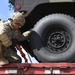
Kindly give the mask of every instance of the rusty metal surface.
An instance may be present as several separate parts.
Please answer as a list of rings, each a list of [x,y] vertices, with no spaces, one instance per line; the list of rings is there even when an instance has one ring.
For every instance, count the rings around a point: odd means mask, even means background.
[[[9,75],[7,74],[14,75],[12,74],[19,75],[17,74],[23,75],[30,74],[34,75],[39,74],[37,75],[41,74],[45,75],[50,74],[48,75],[55,74],[56,75],[61,74],[59,75],[68,74],[66,75],[71,74],[75,74],[75,63],[25,63],[19,64],[21,63],[17,63],[15,64],[10,64],[2,66],[0,66],[0,74],[5,75]]]

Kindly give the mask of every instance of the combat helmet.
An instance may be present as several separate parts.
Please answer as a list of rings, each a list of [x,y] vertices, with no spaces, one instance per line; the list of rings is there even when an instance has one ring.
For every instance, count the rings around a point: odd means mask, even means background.
[[[11,14],[10,18],[16,23],[20,23],[20,24],[22,27],[25,23],[25,19],[23,15],[21,14],[23,13],[17,12],[13,12],[15,13]]]

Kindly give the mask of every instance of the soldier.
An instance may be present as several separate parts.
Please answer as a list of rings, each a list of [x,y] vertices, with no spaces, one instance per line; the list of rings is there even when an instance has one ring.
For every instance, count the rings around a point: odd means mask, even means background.
[[[11,14],[10,20],[0,22],[0,65],[2,65],[10,63],[21,63],[21,61],[22,61],[20,57],[18,56],[16,51],[12,50],[10,46],[12,46],[13,42],[12,39],[16,39],[15,38],[19,41],[23,41],[24,40],[29,36],[30,32],[31,31],[24,32],[22,35],[19,29],[20,27],[21,29],[21,25],[22,27],[25,23],[25,19],[21,13],[19,12],[13,12],[15,13]]]

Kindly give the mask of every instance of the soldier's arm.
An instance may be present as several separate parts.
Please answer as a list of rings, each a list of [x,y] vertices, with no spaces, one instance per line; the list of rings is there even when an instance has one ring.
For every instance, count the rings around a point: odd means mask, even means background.
[[[8,47],[12,45],[12,41],[11,41],[8,36],[4,31],[1,35],[0,33],[0,40],[4,46]]]
[[[18,30],[16,34],[16,39],[17,37],[18,41],[23,41],[29,37],[29,33],[31,32],[27,31],[22,34],[19,30]]]
[[[27,38],[28,38],[31,32],[32,31],[27,31],[23,33],[23,36]]]

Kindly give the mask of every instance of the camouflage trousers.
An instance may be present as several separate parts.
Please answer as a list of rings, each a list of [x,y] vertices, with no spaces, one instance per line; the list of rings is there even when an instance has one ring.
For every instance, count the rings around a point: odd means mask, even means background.
[[[17,55],[17,52],[12,49],[9,48],[3,51],[5,52],[3,53],[4,55],[3,54],[4,58],[6,58],[9,62],[10,63],[21,63],[22,61],[21,57]]]

